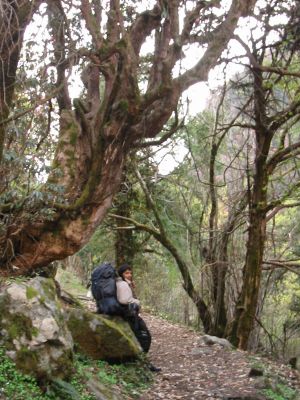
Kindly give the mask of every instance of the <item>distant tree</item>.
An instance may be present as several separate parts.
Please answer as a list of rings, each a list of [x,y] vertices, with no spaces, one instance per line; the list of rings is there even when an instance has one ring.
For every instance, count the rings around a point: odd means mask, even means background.
[[[207,79],[209,71],[216,65],[233,34],[240,18],[250,15],[256,0],[232,0],[226,9],[221,8],[216,12],[217,1],[153,1],[152,8],[143,11],[143,6],[132,1],[120,2],[116,0],[108,2],[82,0],[72,2],[61,0],[2,0],[0,10],[0,160],[1,165],[0,244],[1,274],[20,274],[75,253],[87,242],[104,217],[120,184],[125,159],[130,150],[158,134],[176,109],[181,94],[193,84]],[[189,45],[204,49],[196,60],[196,64],[177,76],[174,72]],[[82,95],[72,95],[71,89],[78,89],[78,75],[73,75],[80,70],[83,89]],[[145,56],[141,47],[150,42],[151,51]],[[26,29],[32,29],[30,40],[24,40]],[[138,85],[142,73],[143,83]],[[14,169],[17,164],[19,168],[17,174]],[[45,23],[47,28],[40,32]]]
[[[267,236],[267,224],[275,214],[285,207],[299,206],[299,201],[292,201],[299,196],[300,181],[298,176],[300,147],[299,134],[300,103],[299,92],[300,76],[298,71],[299,57],[298,51],[299,47],[299,3],[292,10],[274,0],[273,5],[277,7],[290,18],[288,24],[271,25],[272,11],[269,7],[262,20],[264,34],[257,38],[253,35],[249,44],[244,43],[238,39],[244,47],[250,63],[249,73],[242,82],[236,84],[244,89],[249,107],[245,108],[241,122],[234,124],[253,135],[253,153],[252,161],[253,165],[249,171],[248,200],[249,221],[248,226],[248,237],[246,247],[246,258],[243,270],[242,285],[235,312],[235,316],[228,330],[228,334],[232,342],[243,349],[247,348],[250,335],[257,317],[257,311],[261,286],[262,274]],[[270,26],[278,33],[280,40],[271,46],[267,43],[267,39]]]

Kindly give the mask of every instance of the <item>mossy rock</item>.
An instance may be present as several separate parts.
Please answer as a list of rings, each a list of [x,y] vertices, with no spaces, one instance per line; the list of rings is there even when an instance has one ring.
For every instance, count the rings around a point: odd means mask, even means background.
[[[121,361],[128,359],[136,358],[142,352],[141,348],[128,324],[120,317],[110,317],[93,313],[80,309],[70,309],[68,317],[68,326],[72,334],[74,342],[78,347],[79,351],[88,356],[94,359]]]
[[[18,280],[13,281],[2,287],[0,293],[0,311],[1,315],[0,326],[0,345],[6,348],[6,353],[15,363],[18,369],[39,379],[52,379],[53,377],[65,379],[71,376],[73,371],[73,339],[65,321],[64,311],[57,296],[57,289],[53,279],[37,277],[32,279]]]

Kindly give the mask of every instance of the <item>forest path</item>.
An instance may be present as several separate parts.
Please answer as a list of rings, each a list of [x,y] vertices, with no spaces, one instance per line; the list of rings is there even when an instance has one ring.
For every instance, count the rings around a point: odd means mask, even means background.
[[[147,314],[142,315],[151,332],[152,343],[149,355],[150,360],[156,366],[163,370],[155,375],[155,381],[151,388],[140,396],[140,400],[166,400],[170,399],[203,400],[217,399],[228,400],[254,400],[266,398],[258,393],[259,382],[266,377],[254,378],[249,377],[250,368],[249,353],[236,350],[232,351],[215,344],[211,346],[205,345],[201,339],[201,335],[186,327],[170,323],[160,318]],[[275,376],[281,376],[288,380],[294,387],[299,385],[299,373],[284,365],[269,363],[264,358],[264,364],[267,362]],[[256,357],[258,365],[260,357]]]

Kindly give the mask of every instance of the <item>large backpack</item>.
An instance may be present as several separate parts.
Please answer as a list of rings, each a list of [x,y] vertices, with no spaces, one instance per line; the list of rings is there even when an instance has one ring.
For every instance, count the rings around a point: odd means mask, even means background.
[[[117,299],[116,288],[116,272],[113,266],[109,263],[103,263],[94,269],[91,275],[91,289],[93,297],[96,301],[97,307],[97,312],[102,314],[115,315],[123,315],[124,311],[124,307],[119,303]]]

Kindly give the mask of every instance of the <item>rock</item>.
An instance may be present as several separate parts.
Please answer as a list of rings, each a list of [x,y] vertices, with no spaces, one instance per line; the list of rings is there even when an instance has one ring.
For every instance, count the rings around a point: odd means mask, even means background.
[[[91,378],[87,383],[86,385],[90,392],[91,393],[95,396],[96,400],[125,400],[123,394],[119,394],[116,389],[112,390],[106,386],[105,386],[99,382],[99,380],[94,379],[96,378]]]
[[[110,317],[90,312],[83,309],[75,308],[69,308],[67,319],[67,323],[79,351],[88,356],[94,359],[100,359],[112,361],[121,361],[132,358],[136,358],[142,351],[140,346],[137,340],[129,326],[121,317]]]
[[[226,339],[208,335],[203,335],[202,338],[205,344],[208,345],[213,345],[217,344],[222,346],[223,348],[232,349],[234,348],[232,344]]]
[[[40,380],[55,377],[64,379],[70,377],[73,369],[73,339],[66,325],[64,312],[57,297],[55,284],[52,279],[38,277],[22,282],[16,281],[2,287],[0,294],[0,309],[1,315],[0,330],[1,334],[0,342],[7,350],[6,354],[16,363],[17,368],[26,373],[33,375]]]

